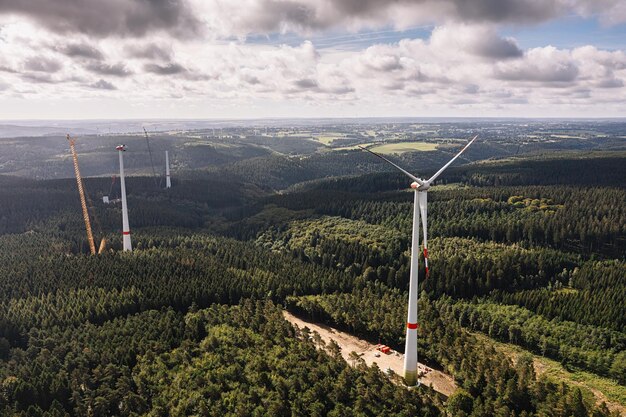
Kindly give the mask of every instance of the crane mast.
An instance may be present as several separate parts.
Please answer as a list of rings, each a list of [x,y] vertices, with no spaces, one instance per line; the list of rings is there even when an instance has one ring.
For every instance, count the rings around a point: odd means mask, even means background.
[[[143,129],[145,136],[147,147],[149,154],[151,165],[152,172],[155,185],[155,187],[159,188],[159,183],[158,185],[157,180],[156,172],[154,167],[153,158],[150,146],[149,137],[145,127],[143,127]]]
[[[67,140],[69,141],[70,147],[71,152],[73,160],[74,168],[80,198],[87,236],[91,253],[92,255],[96,254],[95,244],[92,231],[90,219],[88,211],[86,199],[84,191],[83,183],[79,168],[77,154],[75,148],[75,141],[67,134]]]
[[[92,255],[96,254],[96,251],[91,224],[87,202],[88,198],[84,191],[84,187],[82,177],[79,168],[77,154],[75,148],[75,141],[71,139],[69,133],[66,138],[69,142],[72,155],[76,179],[80,197],[81,204],[90,251]],[[102,237],[97,253],[100,254],[106,250],[106,239]],[[100,225],[95,216],[93,217],[99,229]],[[91,201],[89,198],[89,206],[93,209]]]

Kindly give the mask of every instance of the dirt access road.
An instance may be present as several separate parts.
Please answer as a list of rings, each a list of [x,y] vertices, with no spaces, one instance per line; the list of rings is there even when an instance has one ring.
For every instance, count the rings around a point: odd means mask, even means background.
[[[301,329],[306,326],[312,331],[316,331],[327,344],[333,339],[341,348],[341,354],[348,363],[351,364],[349,357],[351,352],[355,352],[360,355],[367,365],[370,366],[376,363],[383,372],[390,368],[397,374],[402,375],[404,355],[393,350],[391,354],[384,354],[377,351],[375,345],[351,335],[328,326],[319,324],[301,319],[286,311],[282,312],[286,320]],[[419,364],[419,372],[429,371],[420,380],[421,384],[432,385],[435,390],[446,396],[450,396],[457,388],[452,377],[441,372],[427,367],[423,364]],[[379,353],[380,357],[374,356]]]

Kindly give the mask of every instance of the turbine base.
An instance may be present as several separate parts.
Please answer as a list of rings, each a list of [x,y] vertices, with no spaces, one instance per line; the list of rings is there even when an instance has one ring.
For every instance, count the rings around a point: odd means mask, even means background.
[[[404,378],[406,385],[410,387],[413,386],[419,386],[419,382],[417,376],[417,371],[411,371],[405,370],[404,374]]]

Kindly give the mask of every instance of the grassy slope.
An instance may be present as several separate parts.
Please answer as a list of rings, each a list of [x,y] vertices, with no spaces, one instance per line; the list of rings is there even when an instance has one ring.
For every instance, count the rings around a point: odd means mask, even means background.
[[[578,370],[571,372],[567,370],[558,362],[541,356],[535,355],[524,349],[515,345],[498,342],[478,332],[472,332],[476,337],[488,340],[499,350],[505,353],[515,361],[523,354],[527,354],[532,355],[536,373],[539,375],[543,375],[552,380],[580,387],[585,397],[588,398],[595,395],[597,403],[606,402],[610,410],[617,410],[626,416],[626,387],[619,384],[611,379],[598,376],[592,373]]]

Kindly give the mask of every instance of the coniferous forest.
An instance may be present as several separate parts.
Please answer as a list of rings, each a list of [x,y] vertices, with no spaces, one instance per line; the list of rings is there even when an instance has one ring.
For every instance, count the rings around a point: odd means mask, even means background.
[[[3,170],[0,176],[0,415],[13,416],[487,416],[620,416],[626,408],[626,155],[618,140],[602,152],[573,148],[563,138],[561,151],[488,137],[446,173],[429,192],[429,233],[430,275],[425,280],[424,262],[420,258],[419,335],[420,361],[453,377],[458,389],[448,398],[425,385],[408,391],[399,377],[359,361],[345,362],[338,346],[290,325],[283,317],[284,311],[403,351],[409,277],[412,198],[406,179],[358,149],[328,150],[312,140],[261,137],[220,139],[189,150],[166,135],[155,139],[154,149],[173,147],[173,187],[167,190],[138,165],[143,157],[129,153],[130,176],[126,179],[134,252],[122,252],[120,204],[103,204],[101,196],[119,194],[119,184],[110,180],[116,163],[88,166],[94,155],[84,154],[85,187],[93,206],[94,232],[109,242],[103,255],[90,256],[76,185],[68,159],[39,164],[36,149],[26,173]],[[441,151],[408,153],[389,157],[427,177],[458,149],[449,144]],[[550,363],[562,373],[547,372],[540,363]]]

